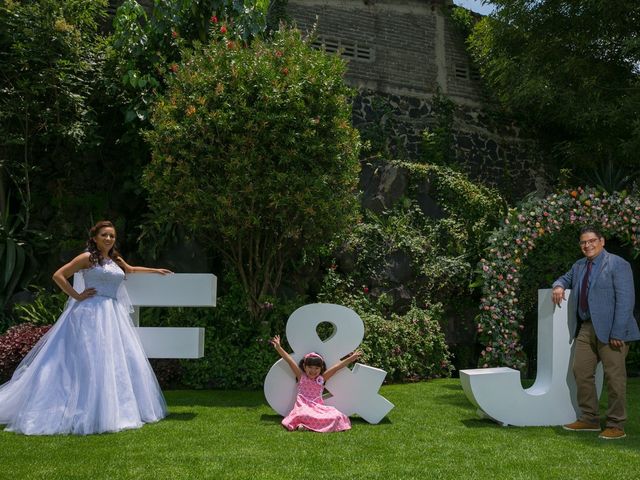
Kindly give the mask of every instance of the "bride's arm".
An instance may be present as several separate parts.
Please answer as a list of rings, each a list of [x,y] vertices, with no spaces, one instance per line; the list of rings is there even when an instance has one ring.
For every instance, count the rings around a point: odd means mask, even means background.
[[[168,269],[160,268],[154,268],[139,266],[132,266],[126,263],[126,261],[120,256],[116,261],[125,272],[126,273],[155,273],[164,275],[174,273]]]
[[[83,292],[79,293],[75,291],[67,279],[72,276],[77,272],[82,269],[90,268],[91,264],[89,259],[90,255],[89,252],[84,252],[76,257],[71,261],[61,267],[53,274],[52,279],[64,293],[78,301],[81,301],[94,295],[96,292],[94,288],[86,288]]]

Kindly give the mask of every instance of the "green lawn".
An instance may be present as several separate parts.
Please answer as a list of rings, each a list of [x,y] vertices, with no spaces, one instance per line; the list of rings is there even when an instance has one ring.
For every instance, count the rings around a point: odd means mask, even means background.
[[[94,436],[27,437],[0,431],[0,478],[23,479],[175,479],[334,479],[493,478],[502,479],[535,478],[590,479],[595,478],[640,479],[640,379],[630,379],[628,391],[629,418],[627,439],[606,442],[598,439],[597,434],[564,432],[560,427],[502,427],[486,420],[478,420],[457,379],[431,381],[417,384],[384,386],[381,393],[396,405],[388,418],[376,426],[354,419],[352,431],[333,434],[317,434],[309,432],[287,432],[280,425],[280,418],[265,403],[262,392],[166,391],[171,415],[163,421],[137,430]]]

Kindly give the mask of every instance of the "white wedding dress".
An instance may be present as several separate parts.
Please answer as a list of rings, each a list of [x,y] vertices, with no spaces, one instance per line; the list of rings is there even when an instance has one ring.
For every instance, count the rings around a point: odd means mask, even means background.
[[[166,404],[155,376],[143,350],[130,316],[130,303],[123,284],[124,273],[116,263],[108,259],[102,264],[80,272],[85,286],[95,288],[97,292],[95,296],[79,302],[71,300],[54,326],[45,334],[21,363],[10,380],[0,387],[0,425],[6,425],[5,430],[31,435],[70,434],[88,434],[117,431],[139,427],[146,423],[158,421],[167,415]],[[81,291],[83,287],[76,283],[75,288]]]

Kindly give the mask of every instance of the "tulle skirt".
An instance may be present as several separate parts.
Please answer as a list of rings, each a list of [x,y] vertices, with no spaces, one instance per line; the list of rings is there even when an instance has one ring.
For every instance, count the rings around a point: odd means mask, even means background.
[[[145,355],[128,313],[123,305],[108,297],[96,296],[74,304],[62,314],[56,323],[42,338],[20,364],[10,381],[0,387],[0,424],[6,424],[6,430],[31,435],[72,434],[88,434],[117,431],[139,427],[146,423],[158,421],[166,416],[166,404],[155,376]]]

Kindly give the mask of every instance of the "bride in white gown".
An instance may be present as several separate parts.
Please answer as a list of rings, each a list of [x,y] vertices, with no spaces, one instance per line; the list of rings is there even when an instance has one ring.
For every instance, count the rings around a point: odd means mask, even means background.
[[[166,404],[155,376],[143,350],[130,317],[131,306],[123,284],[125,273],[137,272],[172,273],[168,270],[129,266],[114,248],[116,235],[112,222],[104,221],[91,228],[87,251],[81,254],[55,272],[53,279],[61,289],[71,297],[64,311],[56,323],[40,340],[19,365],[10,381],[0,387],[0,425],[6,425],[5,430],[31,435],[70,434],[92,434],[141,427],[144,423],[155,422],[167,415]],[[79,271],[85,287],[76,292],[67,279]]]

